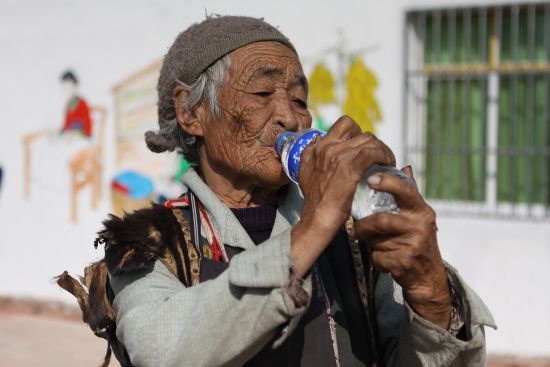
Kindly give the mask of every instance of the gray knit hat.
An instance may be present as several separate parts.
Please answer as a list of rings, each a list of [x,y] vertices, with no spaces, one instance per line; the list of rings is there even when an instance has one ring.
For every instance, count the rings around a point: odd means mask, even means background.
[[[159,120],[169,120],[175,118],[175,112],[172,101],[172,92],[176,85],[176,79],[188,85],[193,84],[206,69],[216,61],[232,51],[248,44],[261,41],[276,41],[285,45],[296,53],[293,45],[279,30],[260,19],[241,16],[221,16],[207,19],[203,22],[194,24],[178,35],[165,57],[161,71],[157,88],[159,97],[158,114]]]

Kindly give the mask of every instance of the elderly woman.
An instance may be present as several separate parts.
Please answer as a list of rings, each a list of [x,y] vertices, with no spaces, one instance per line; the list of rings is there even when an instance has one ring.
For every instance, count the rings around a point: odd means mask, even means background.
[[[169,207],[184,207],[178,222],[191,224],[184,232],[185,242],[193,244],[192,251],[180,256],[179,268],[185,275],[179,278],[162,259],[154,258],[140,271],[111,273],[110,280],[117,319],[116,335],[134,366],[353,366],[378,365],[415,366],[485,365],[484,326],[494,324],[482,301],[466,286],[454,270],[443,262],[437,244],[435,215],[414,186],[386,173],[369,177],[370,187],[394,194],[402,214],[378,213],[356,222],[345,231],[354,192],[363,172],[373,164],[395,165],[393,152],[372,134],[362,133],[352,119],[344,116],[337,121],[324,139],[317,139],[303,151],[299,188],[288,180],[273,146],[279,133],[309,128],[312,121],[307,105],[308,86],[295,48],[278,30],[259,19],[229,16],[210,18],[183,31],[166,54],[158,85],[160,131],[146,133],[147,146],[155,152],[179,150],[194,166],[182,177],[190,192],[182,198],[169,203]],[[151,238],[169,238],[158,217]],[[370,264],[381,273],[376,280]],[[354,232],[356,242],[350,241],[348,232]],[[412,176],[411,168],[403,171]]]

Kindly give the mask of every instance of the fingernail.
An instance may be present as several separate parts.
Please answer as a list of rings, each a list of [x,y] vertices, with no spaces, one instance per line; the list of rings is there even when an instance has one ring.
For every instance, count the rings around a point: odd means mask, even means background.
[[[382,177],[379,175],[378,175],[375,174],[368,177],[367,181],[369,185],[377,185],[381,183]]]

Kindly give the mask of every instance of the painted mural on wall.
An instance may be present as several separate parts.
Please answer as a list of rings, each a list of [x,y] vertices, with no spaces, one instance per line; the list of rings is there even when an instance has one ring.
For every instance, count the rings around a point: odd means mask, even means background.
[[[75,72],[69,69],[61,74],[60,79],[61,85],[66,95],[66,100],[64,118],[58,129],[34,131],[25,134],[22,139],[24,155],[24,195],[27,199],[31,198],[32,185],[39,185],[46,190],[69,196],[70,200],[70,217],[73,222],[77,222],[78,214],[78,195],[84,188],[91,187],[91,206],[95,208],[101,195],[103,132],[107,110],[99,106],[90,106],[85,98],[81,96],[78,89],[79,81]]]
[[[114,213],[120,214],[146,206],[152,201],[161,202],[166,198],[176,198],[183,192],[184,188],[179,179],[182,173],[188,166],[184,160],[176,154],[166,155],[153,153],[146,147],[144,136],[145,131],[158,129],[157,116],[157,95],[156,86],[161,65],[160,60],[151,65],[134,73],[115,85],[112,89],[115,103],[116,163],[116,171],[112,181],[112,200]]]
[[[375,132],[377,123],[381,121],[382,115],[380,107],[375,94],[378,83],[376,76],[365,64],[361,58],[353,58],[349,65],[345,79],[339,80],[323,62],[316,63],[309,78],[309,103],[315,126],[324,130],[328,130],[339,116],[343,114],[349,115],[356,121],[364,132]]]

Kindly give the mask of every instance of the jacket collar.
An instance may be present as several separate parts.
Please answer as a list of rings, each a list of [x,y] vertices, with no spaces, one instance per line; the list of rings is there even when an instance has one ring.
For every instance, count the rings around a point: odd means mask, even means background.
[[[232,212],[226,205],[222,203],[214,193],[202,179],[193,168],[189,168],[182,176],[182,181],[199,199],[208,213],[219,235],[222,242],[228,245],[244,249],[256,247],[253,242]],[[291,182],[281,195],[278,202],[278,207],[275,221],[271,236],[276,236],[298,222],[303,205],[303,199],[296,184]]]

